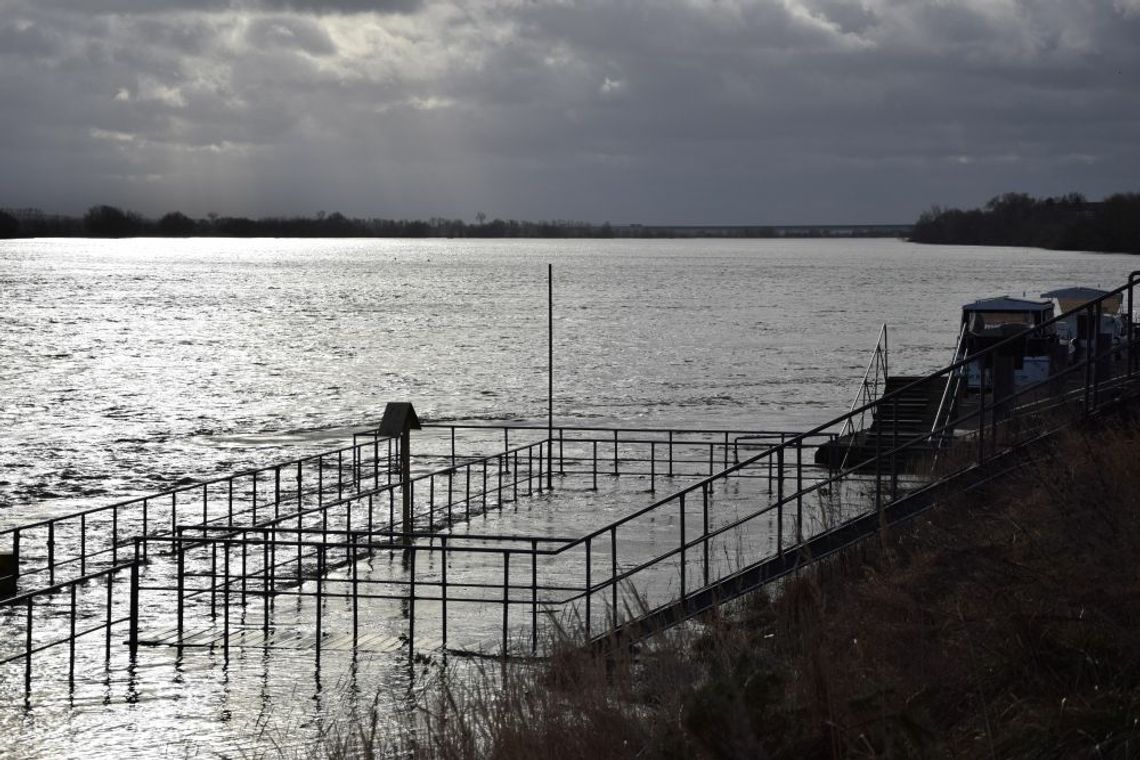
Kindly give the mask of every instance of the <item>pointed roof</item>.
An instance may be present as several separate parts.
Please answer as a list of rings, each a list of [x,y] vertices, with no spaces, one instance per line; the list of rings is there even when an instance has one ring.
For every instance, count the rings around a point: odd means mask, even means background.
[[[400,436],[406,431],[422,429],[412,404],[408,402],[389,402],[386,406],[378,431],[381,436]]]

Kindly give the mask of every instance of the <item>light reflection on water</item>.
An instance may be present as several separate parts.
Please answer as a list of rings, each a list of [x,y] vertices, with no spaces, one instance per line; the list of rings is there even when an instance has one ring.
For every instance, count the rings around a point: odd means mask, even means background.
[[[556,419],[566,423],[658,426],[805,428],[845,411],[881,322],[890,322],[892,372],[924,372],[945,363],[953,346],[961,304],[987,295],[1030,295],[1069,284],[1116,286],[1134,266],[1133,258],[1014,249],[917,247],[894,241],[538,241],[42,240],[0,242],[0,325],[0,524],[7,526],[166,487],[184,477],[202,478],[328,448],[364,423],[375,422],[387,400],[411,400],[427,420],[531,420],[545,419],[545,264],[556,266]],[[376,653],[326,652],[319,685],[311,651],[236,650],[227,667],[210,651],[145,650],[133,678],[117,660],[107,679],[83,679],[72,697],[64,687],[21,711],[22,680],[4,671],[0,733],[21,745],[15,756],[188,756],[200,749],[254,757],[268,745],[306,744],[351,707],[382,689],[386,707],[395,708],[414,685],[401,653]],[[558,511],[557,533],[581,531],[614,514],[591,503],[590,509]],[[66,682],[66,665],[45,657],[36,680]],[[84,672],[103,672],[97,656]]]

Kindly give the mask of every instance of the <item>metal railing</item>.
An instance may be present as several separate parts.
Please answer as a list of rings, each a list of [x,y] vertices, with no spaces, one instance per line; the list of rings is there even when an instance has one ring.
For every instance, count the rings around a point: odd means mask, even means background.
[[[399,637],[412,657],[424,628],[440,635],[446,650],[455,637],[456,607],[498,610],[498,615],[468,614],[460,623],[478,632],[493,624],[501,655],[520,647],[537,652],[551,627],[576,619],[590,637],[653,629],[649,622],[682,620],[708,599],[723,598],[789,572],[797,565],[880,530],[902,505],[921,504],[939,482],[984,475],[988,465],[1062,427],[1136,393],[1140,356],[1135,344],[1134,296],[1140,273],[1134,273],[1127,284],[1101,298],[948,365],[808,431],[766,439],[761,433],[717,431],[711,440],[687,441],[700,456],[669,446],[669,436],[590,430],[577,439],[568,429],[490,454],[461,458],[453,447],[445,467],[352,492],[244,524],[207,513],[200,522],[176,522],[162,535],[134,535],[128,561],[99,572],[132,574],[128,619],[132,652],[144,641],[229,647],[231,606],[260,604],[265,643],[284,612],[274,599],[315,600],[309,611],[318,655],[333,623],[358,636],[360,605],[382,604],[408,631]],[[815,466],[809,454],[869,413],[873,415],[916,387],[942,390],[972,362],[995,357],[1027,338],[1046,335],[1055,321],[1082,312],[1096,326],[1104,300],[1126,294],[1129,314],[1126,337],[1118,346],[1094,332],[1086,354],[1041,382],[1017,387],[1002,395],[984,387],[946,412],[941,424],[907,437],[896,428],[875,437],[874,446],[834,473]],[[457,535],[447,531],[454,523],[545,488],[556,466],[560,480],[595,484],[598,475],[637,474],[655,484],[659,468],[682,452],[693,480],[672,493],[575,537],[514,533]],[[98,582],[98,574],[90,574],[15,598],[32,610],[38,600]],[[71,636],[31,643],[2,662],[10,663],[80,638]],[[394,504],[410,488],[414,522],[403,525]],[[350,604],[351,621],[327,619],[329,599]],[[359,560],[382,553],[393,559],[366,573]],[[945,456],[932,476],[928,461],[935,441]],[[174,632],[143,630],[163,622],[174,607]],[[124,620],[108,611],[106,631]],[[734,558],[727,549],[734,541],[740,549]],[[465,428],[451,425],[450,437]]]
[[[889,376],[889,354],[888,327],[885,322],[881,328],[866,369],[851,404],[846,417],[838,433],[838,437],[852,436],[866,428],[866,412],[856,415],[855,411],[859,408],[867,409],[869,404],[879,397],[882,389],[886,387],[886,383]],[[846,463],[850,450],[850,446],[842,459],[841,469]]]

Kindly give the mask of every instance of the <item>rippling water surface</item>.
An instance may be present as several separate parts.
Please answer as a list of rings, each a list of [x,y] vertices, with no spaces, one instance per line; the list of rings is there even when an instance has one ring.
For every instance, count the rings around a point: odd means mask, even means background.
[[[409,400],[429,420],[544,421],[546,405],[546,263],[555,270],[555,417],[562,423],[805,429],[845,411],[882,322],[889,323],[892,372],[929,372],[949,360],[962,304],[983,296],[1029,294],[1071,284],[1116,287],[1136,265],[1133,257],[1016,249],[916,246],[896,241],[613,241],[149,240],[0,241],[0,527],[152,491],[174,484],[332,447],[355,428],[376,422],[387,400]],[[289,667],[244,660],[222,670],[197,661],[124,705],[123,685],[113,680],[74,703],[46,704],[26,713],[0,707],[0,731],[28,738],[24,755],[56,755],[81,740],[95,756],[126,746],[146,755],[150,717],[192,728],[169,734],[173,742],[215,724],[230,751],[274,723],[312,725],[330,694],[293,679]],[[346,664],[340,686],[350,691],[366,661]]]

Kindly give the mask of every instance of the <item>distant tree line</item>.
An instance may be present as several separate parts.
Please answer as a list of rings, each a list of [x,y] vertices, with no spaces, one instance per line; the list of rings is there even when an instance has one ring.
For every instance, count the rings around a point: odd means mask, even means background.
[[[38,209],[0,209],[0,238],[27,237],[70,237],[77,236],[110,238],[155,236],[168,237],[218,236],[223,237],[470,237],[497,238],[522,237],[566,238],[571,237],[614,237],[614,229],[609,223],[599,225],[563,220],[535,222],[497,219],[487,220],[481,213],[477,224],[447,218],[413,219],[349,218],[340,213],[319,213],[313,217],[273,217],[257,218],[211,215],[198,220],[178,211],[168,213],[156,220],[109,205],[92,206],[81,218],[48,214]]]
[[[1084,250],[1140,254],[1140,193],[1115,194],[1099,202],[1090,202],[1078,193],[1040,199],[1019,193],[1008,193],[991,199],[984,208],[966,210],[933,208],[923,213],[915,224],[910,239],[915,242],[939,244],[1030,246],[1062,250]]]
[[[82,217],[47,214],[38,209],[0,209],[0,238],[31,237],[278,237],[301,238],[387,237],[546,238],[761,238],[895,237],[909,233],[909,226],[875,225],[833,226],[727,226],[611,225],[562,220],[536,222],[488,218],[479,212],[474,223],[444,218],[416,219],[350,218],[340,213],[319,213],[312,217],[274,217],[258,218],[223,216],[212,213],[196,220],[176,210],[154,220],[110,205],[92,206]]]

